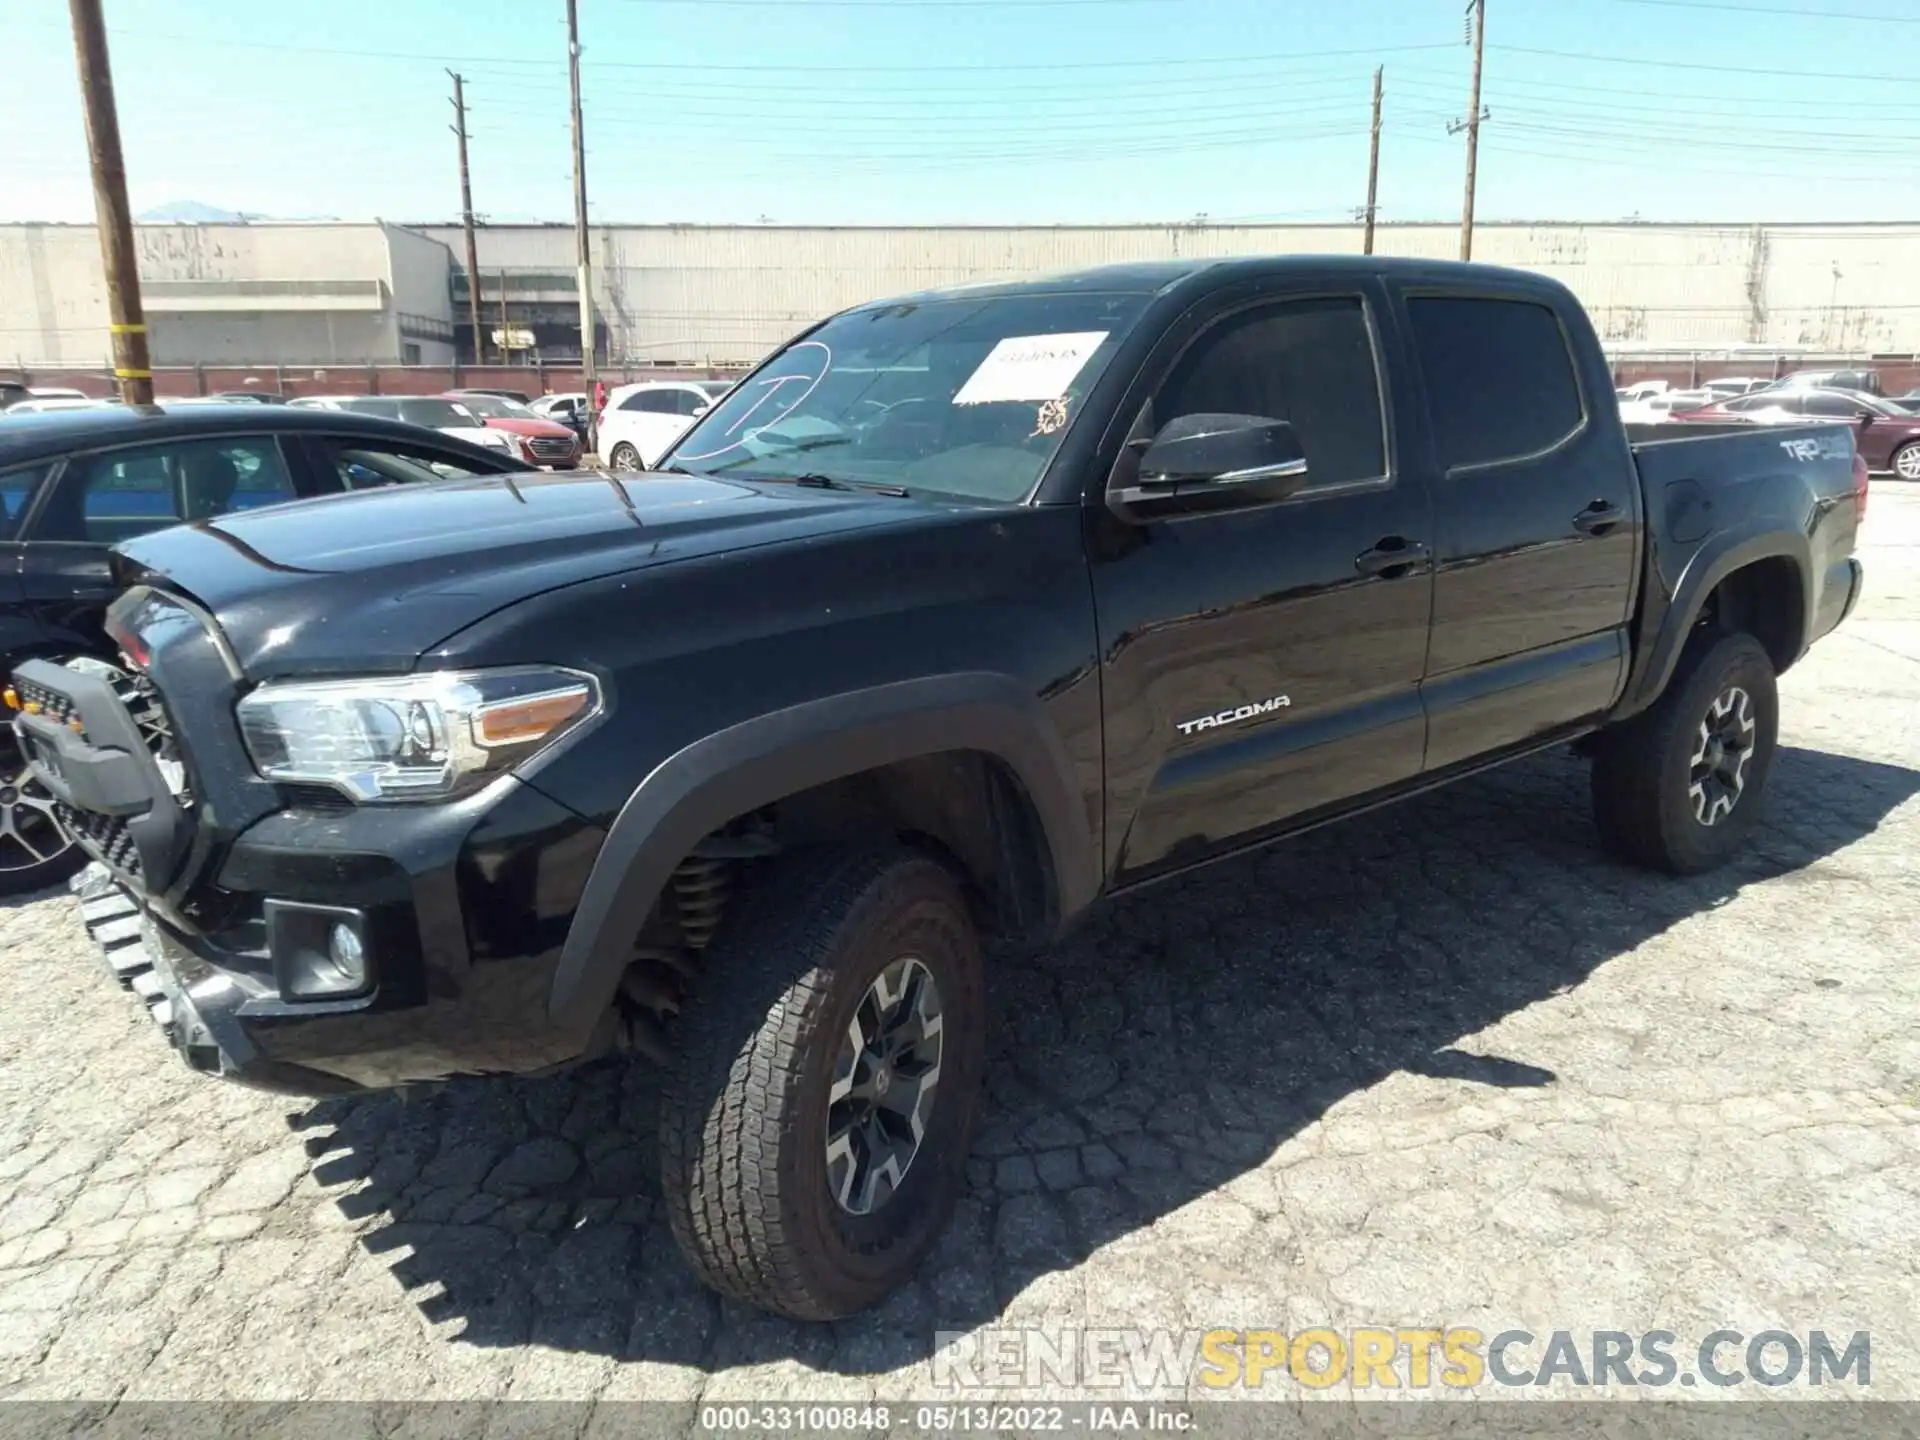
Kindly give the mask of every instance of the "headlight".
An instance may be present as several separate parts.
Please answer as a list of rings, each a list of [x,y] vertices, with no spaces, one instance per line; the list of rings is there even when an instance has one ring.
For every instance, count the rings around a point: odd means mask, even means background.
[[[601,689],[592,675],[560,668],[516,668],[484,671],[452,671],[350,680],[264,684],[238,702],[237,714],[244,741],[259,773],[269,781],[328,785],[363,803],[445,799],[469,792],[548,747],[600,712]]]

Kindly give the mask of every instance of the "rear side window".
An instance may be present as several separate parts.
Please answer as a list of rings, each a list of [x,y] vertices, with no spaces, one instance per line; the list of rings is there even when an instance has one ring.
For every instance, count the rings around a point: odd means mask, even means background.
[[[1546,306],[1531,302],[1473,297],[1414,297],[1407,301],[1413,336],[1426,385],[1429,415],[1443,467],[1449,470],[1526,458],[1549,449],[1571,436],[1582,423],[1583,409],[1572,358],[1556,314]]]
[[[673,414],[678,413],[678,392],[666,390],[654,390],[635,393],[622,402],[620,409],[648,413]]]
[[[1377,479],[1386,474],[1383,410],[1371,332],[1359,298],[1341,297],[1275,303],[1230,317],[1202,335],[1179,361],[1154,401],[1152,419],[1155,430],[1184,415],[1214,413],[1242,414],[1291,423],[1309,464],[1307,488]]]

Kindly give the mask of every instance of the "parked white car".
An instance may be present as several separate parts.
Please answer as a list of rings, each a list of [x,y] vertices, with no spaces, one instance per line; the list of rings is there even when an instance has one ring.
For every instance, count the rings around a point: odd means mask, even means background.
[[[511,433],[488,427],[479,415],[458,402],[436,397],[343,395],[337,396],[303,396],[288,402],[291,408],[319,408],[374,415],[421,426],[484,448],[502,451],[530,463],[530,456]]]
[[[1666,392],[1670,389],[1670,382],[1663,379],[1653,379],[1640,381],[1630,385],[1616,389],[1617,398],[1623,403],[1641,402]]]
[[[1719,398],[1704,390],[1675,391],[1667,390],[1633,400],[1623,401],[1620,406],[1620,413],[1623,423],[1633,424],[1666,423],[1676,414],[1700,408],[1713,403]]]
[[[599,421],[598,453],[610,469],[633,470],[653,467],[679,436],[732,386],[732,381],[697,380],[648,382],[617,387],[609,393],[607,406]]]
[[[537,416],[565,423],[572,424],[585,406],[587,397],[584,392],[562,392],[543,395],[528,401],[528,407]]]
[[[72,396],[51,396],[36,394],[33,398],[16,403],[7,407],[5,413],[11,415],[97,408],[104,408],[118,402],[76,394]]]

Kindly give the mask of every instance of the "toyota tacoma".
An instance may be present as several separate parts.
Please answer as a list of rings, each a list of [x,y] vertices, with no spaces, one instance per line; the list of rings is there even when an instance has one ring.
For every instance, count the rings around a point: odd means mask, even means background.
[[[1539,276],[1435,262],[1301,257],[1139,265],[864,304],[800,334],[697,420],[650,474],[499,475],[404,486],[218,516],[123,544],[109,628],[121,660],[19,665],[11,693],[25,753],[94,863],[76,881],[88,927],[190,1066],[299,1094],[554,1069],[624,1051],[660,1064],[663,1203],[693,1266],[719,1289],[794,1318],[834,1318],[870,1304],[909,1274],[950,1213],[980,1099],[987,1014],[983,936],[1045,940],[1101,899],[1556,745],[1589,753],[1599,839],[1627,861],[1684,874],[1726,861],[1751,835],[1776,751],[1776,679],[1854,606],[1866,481],[1847,428],[1668,427],[1639,444],[1623,428],[1600,343],[1569,291]]]

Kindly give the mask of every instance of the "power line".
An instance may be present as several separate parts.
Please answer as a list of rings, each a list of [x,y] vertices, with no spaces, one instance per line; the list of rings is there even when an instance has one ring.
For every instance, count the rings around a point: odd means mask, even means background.
[[[1015,73],[1085,71],[1149,67],[1290,64],[1349,56],[1372,56],[1456,48],[1451,41],[1392,46],[1203,57],[1135,57],[1117,60],[955,64],[944,62],[900,65],[736,64],[706,64],[687,62],[581,61],[582,68],[707,73],[969,73]],[[368,59],[412,61],[466,68],[478,65],[545,68],[544,62],[513,56],[456,55],[287,44],[116,28],[114,34],[130,38],[171,41],[185,44],[312,55],[318,54]]]
[[[1087,5],[1144,4],[1177,4],[1183,0],[807,0],[811,7],[887,9],[897,11],[990,8],[1070,7]],[[680,4],[706,8],[718,6],[772,8],[790,8],[794,0],[624,0],[627,4],[640,5]]]
[[[1912,84],[1912,74],[1899,76],[1856,72],[1827,72],[1807,70],[1720,65],[1695,62],[1663,60],[1508,45],[1490,47],[1502,53],[1606,63],[1721,73],[1792,77],[1800,79],[1827,79],[1874,83]]]
[[[1840,12],[1746,4],[1718,3],[1714,0],[1618,0],[1624,3],[1679,9],[1733,12],[1743,15],[1765,14],[1791,16],[1828,20],[1864,21],[1879,23],[1907,23],[1920,24],[1920,16],[1871,15],[1858,12]]]
[[[1754,107],[1763,115],[1772,116],[1785,107],[1814,109],[1821,120],[1836,117],[1868,121],[1884,115],[1920,114],[1920,105],[1900,105],[1868,101],[1855,108],[1828,99],[1785,96],[1737,96],[1695,93],[1654,105],[1634,105],[1616,100],[1593,104],[1597,113],[1609,113],[1618,109],[1645,109],[1674,114],[1677,107],[1706,106],[1709,113],[1726,114],[1729,108]],[[1557,99],[1568,92],[1586,95],[1648,97],[1647,86],[1613,87],[1502,79],[1499,86],[1503,95],[1511,91],[1526,99]],[[1455,80],[1438,72],[1418,72],[1405,84],[1424,94],[1437,98],[1454,94]]]

